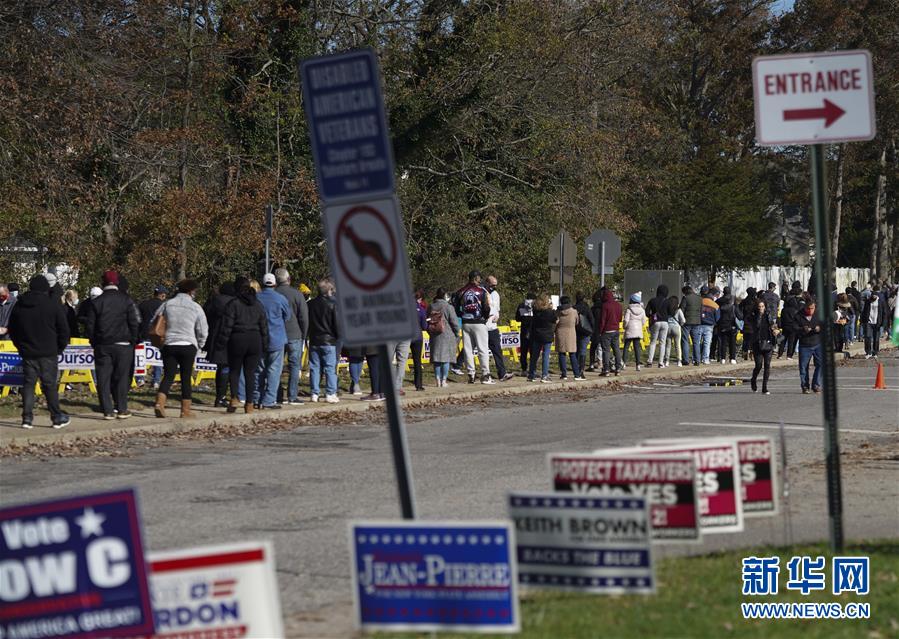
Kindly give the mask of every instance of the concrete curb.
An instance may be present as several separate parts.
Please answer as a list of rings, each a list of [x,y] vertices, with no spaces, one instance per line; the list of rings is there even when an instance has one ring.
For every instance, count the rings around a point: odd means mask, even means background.
[[[252,424],[298,418],[298,422],[312,415],[337,412],[363,413],[371,410],[384,412],[384,403],[372,404],[352,400],[352,396],[344,395],[340,404],[310,403],[294,407],[286,406],[276,411],[257,411],[250,415],[242,413],[228,414],[223,409],[194,405],[194,412],[200,416],[187,420],[176,418],[157,419],[153,416],[152,409],[135,411],[128,421],[104,422],[98,414],[72,415],[73,424],[64,430],[59,431],[37,425],[33,430],[22,430],[17,421],[0,420],[0,449],[63,441],[134,434],[159,434],[211,430],[220,425]],[[473,401],[492,398],[577,390],[601,389],[612,384],[631,384],[642,381],[704,377],[742,378],[749,375],[752,369],[752,362],[741,362],[737,364],[714,364],[698,367],[645,368],[638,374],[632,367],[617,377],[598,377],[578,382],[564,382],[555,381],[551,384],[530,383],[519,377],[509,382],[488,386],[477,384],[470,391],[468,383],[452,384],[447,390],[429,389],[421,396],[408,394],[400,400],[406,408],[425,408],[460,401]],[[798,360],[790,361],[784,359],[772,361],[772,368],[785,369],[798,366]],[[452,392],[456,386],[462,386],[467,390]],[[105,429],[94,424],[110,424]],[[858,347],[849,351],[857,355]],[[178,409],[172,406],[171,412],[176,413]]]

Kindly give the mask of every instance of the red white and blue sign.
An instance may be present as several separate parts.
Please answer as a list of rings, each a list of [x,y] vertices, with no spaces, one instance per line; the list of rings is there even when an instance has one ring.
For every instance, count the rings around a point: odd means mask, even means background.
[[[0,512],[0,637],[24,639],[146,636],[153,634],[154,625],[135,494],[132,489],[7,508]]]
[[[443,630],[491,633],[517,633],[520,629],[515,561],[515,538],[510,524],[502,522],[356,522],[350,525],[353,587],[357,626],[362,629],[424,632]]]
[[[0,386],[22,386],[24,383],[24,378],[21,358],[18,353],[10,352],[5,353],[0,353]]]
[[[301,62],[300,71],[304,106],[308,122],[320,198],[326,202],[351,199],[363,199],[376,194],[389,195],[394,191],[394,166],[380,83],[380,72],[376,54],[370,49],[361,49],[345,53],[308,59]]]

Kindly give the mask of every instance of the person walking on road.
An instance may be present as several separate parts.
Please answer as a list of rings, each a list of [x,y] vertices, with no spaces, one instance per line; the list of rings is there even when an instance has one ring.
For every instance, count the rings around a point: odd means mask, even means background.
[[[431,305],[427,316],[430,350],[430,358],[434,368],[437,387],[446,387],[450,364],[455,360],[458,344],[458,334],[457,329],[458,319],[454,308],[446,299],[446,292],[443,288],[439,288]]]
[[[8,333],[21,358],[23,374],[21,428],[32,429],[34,420],[35,385],[39,379],[50,412],[52,427],[59,430],[70,424],[70,418],[60,408],[57,383],[58,371],[58,355],[62,353],[69,341],[69,330],[63,305],[49,297],[50,287],[44,275],[36,275],[29,281],[29,291],[19,297],[16,304],[12,306],[8,322]]]
[[[701,361],[701,347],[702,325],[701,321],[702,309],[702,298],[694,292],[693,288],[688,284],[682,289],[683,295],[680,305],[685,317],[685,323],[682,332],[682,361],[684,365],[688,365],[692,362],[694,366],[699,366]]]
[[[682,334],[685,318],[678,299],[675,295],[668,297],[668,334],[669,342],[667,355],[664,363],[665,367],[669,366],[670,359],[672,351],[676,349],[676,355],[675,360],[678,367],[682,367],[682,348],[683,344],[682,339]]]
[[[738,308],[735,303],[730,287],[725,286],[722,297],[717,301],[719,312],[719,318],[716,326],[718,334],[718,349],[717,358],[720,363],[727,363],[736,364],[736,348],[737,318]]]
[[[167,398],[176,374],[180,374],[181,402],[180,418],[192,418],[192,378],[197,352],[205,347],[209,333],[207,320],[202,308],[194,301],[198,285],[194,280],[184,279],[176,285],[176,296],[162,303],[150,321],[151,327],[160,315],[164,317],[166,326],[162,353],[164,373],[157,395],[154,410],[156,417],[164,418]]]
[[[632,347],[634,353],[635,371],[641,371],[643,330],[646,322],[646,313],[642,305],[642,291],[630,295],[628,306],[624,313],[623,319],[624,333],[624,350],[622,356],[622,370],[626,369],[628,346]]]
[[[798,334],[799,364],[800,383],[803,394],[808,394],[810,390],[816,393],[821,392],[819,371],[822,365],[822,327],[816,313],[816,304],[814,299],[809,296],[805,300],[803,308],[797,316],[795,326]],[[814,361],[814,373],[810,384],[809,377],[809,365],[810,361]]]
[[[497,379],[501,382],[509,381],[515,376],[507,371],[502,351],[500,330],[499,332],[498,325],[500,319],[500,293],[496,290],[498,283],[497,278],[493,275],[489,275],[486,279],[486,288],[489,294],[490,314],[485,325],[488,332],[488,346],[493,357],[497,372]]]
[[[600,325],[603,355],[601,376],[605,377],[612,373],[617,376],[622,368],[622,360],[619,341],[619,328],[622,321],[622,311],[621,304],[615,300],[613,291],[607,288],[603,294]],[[610,359],[614,353],[614,365]]]
[[[217,293],[211,296],[204,305],[203,309],[207,320],[208,332],[206,343],[206,359],[216,365],[215,390],[215,407],[226,407],[228,403],[227,398],[229,378],[228,357],[227,348],[220,348],[218,339],[224,320],[227,305],[235,299],[233,283],[227,282],[220,285]]]
[[[469,273],[469,282],[455,294],[456,306],[456,312],[462,323],[463,349],[466,362],[469,384],[475,384],[474,348],[477,348],[482,376],[481,384],[495,384],[490,374],[490,368],[487,320],[491,315],[491,311],[488,292],[481,285],[481,273],[475,269]]]
[[[339,340],[334,282],[329,278],[325,278],[318,282],[319,295],[308,303],[310,328],[309,333],[309,357],[311,402],[316,403],[320,396],[320,385],[322,373],[325,377],[325,402],[330,403],[338,403],[337,388],[337,353],[336,346]]]
[[[257,299],[257,294],[246,277],[237,277],[234,283],[235,299],[226,305],[224,315],[215,346],[216,351],[227,351],[230,391],[231,397],[227,411],[232,414],[240,407],[240,382],[242,373],[245,381],[245,396],[244,409],[247,414],[254,412],[253,399],[256,382],[256,372],[262,355],[268,348],[268,323],[265,310]]]
[[[669,314],[668,287],[663,284],[657,287],[656,296],[648,302],[645,312],[649,324],[650,340],[647,364],[651,369],[657,347],[659,352],[658,367],[662,368],[666,366],[668,350]]]
[[[131,418],[128,408],[128,394],[132,378],[135,345],[139,338],[140,316],[136,305],[128,295],[119,289],[119,274],[112,269],[102,275],[103,293],[92,301],[85,319],[86,334],[94,349],[97,389],[101,409],[106,420]]]
[[[521,375],[526,376],[528,368],[528,357],[530,352],[531,334],[531,330],[533,315],[533,306],[535,299],[535,294],[529,291],[522,303],[517,307],[515,319],[520,325],[520,347],[519,345],[520,359]]]
[[[585,379],[580,369],[577,358],[578,343],[576,329],[578,322],[578,312],[572,307],[570,297],[562,295],[557,313],[557,322],[555,328],[555,345],[559,360],[560,372],[560,380],[568,380],[567,359],[570,363],[576,381]]]
[[[775,324],[771,321],[771,315],[767,312],[764,298],[757,298],[756,303],[756,312],[754,316],[755,327],[754,332],[755,338],[753,342],[754,360],[754,368],[751,380],[751,386],[752,392],[757,392],[757,380],[759,373],[763,368],[762,392],[766,395],[770,394],[768,387],[771,361],[776,342],[776,337],[779,332]]]
[[[283,402],[292,405],[302,405],[299,395],[299,385],[304,344],[307,338],[309,322],[307,303],[304,296],[295,288],[291,286],[291,275],[285,268],[279,268],[274,271],[277,284],[274,290],[287,300],[291,315],[286,324],[286,330],[287,342],[285,348],[288,366],[288,376],[287,391],[285,395],[280,379],[278,386]]]
[[[528,382],[536,381],[536,374],[537,358],[541,357],[541,373],[540,382],[545,383],[550,383],[549,371],[551,346],[555,335],[555,327],[558,319],[548,295],[541,292],[534,301],[534,310],[531,328],[531,348],[528,375]]]
[[[877,358],[879,354],[879,345],[881,330],[884,320],[884,305],[881,298],[879,285],[873,285],[871,292],[865,299],[862,310],[862,321],[864,329],[864,333],[865,359]]]

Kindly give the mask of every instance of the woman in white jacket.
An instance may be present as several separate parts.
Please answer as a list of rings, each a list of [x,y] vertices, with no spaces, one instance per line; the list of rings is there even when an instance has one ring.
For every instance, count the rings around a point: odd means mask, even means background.
[[[685,316],[680,306],[680,302],[676,296],[670,296],[669,301],[668,332],[669,346],[664,364],[668,368],[672,350],[676,349],[676,362],[678,367],[682,366],[682,351],[681,342],[682,328],[685,323]]]
[[[623,364],[622,369],[626,368],[628,347],[632,343],[635,357],[636,370],[641,371],[643,330],[647,319],[645,311],[642,305],[642,293],[638,292],[630,296],[630,303],[624,313],[623,319],[624,331],[624,348],[622,358]]]

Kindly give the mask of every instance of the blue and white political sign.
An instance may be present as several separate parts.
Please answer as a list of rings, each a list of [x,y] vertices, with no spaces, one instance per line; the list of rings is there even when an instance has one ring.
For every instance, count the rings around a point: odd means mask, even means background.
[[[353,591],[357,626],[365,630],[406,630],[420,632],[444,630],[491,633],[517,633],[520,629],[516,571],[514,558],[515,538],[510,524],[502,522],[354,522],[350,524]]]
[[[52,637],[75,639],[100,637],[147,636],[154,632],[153,618],[135,494],[127,490],[0,509],[0,637],[7,639],[42,639]]]
[[[325,202],[350,199],[362,199],[375,194],[389,195],[394,191],[394,165],[380,82],[380,72],[377,57],[372,49],[360,49],[344,53],[302,60],[300,67],[302,92],[310,135],[320,197]]]
[[[0,386],[22,386],[24,383],[24,377],[21,358],[18,353],[13,352],[0,353]]]
[[[574,590],[600,594],[653,593],[655,588],[651,547],[651,530],[648,501],[644,497],[604,498],[554,493],[514,493],[509,495],[509,511],[516,530],[519,583],[529,587]]]

